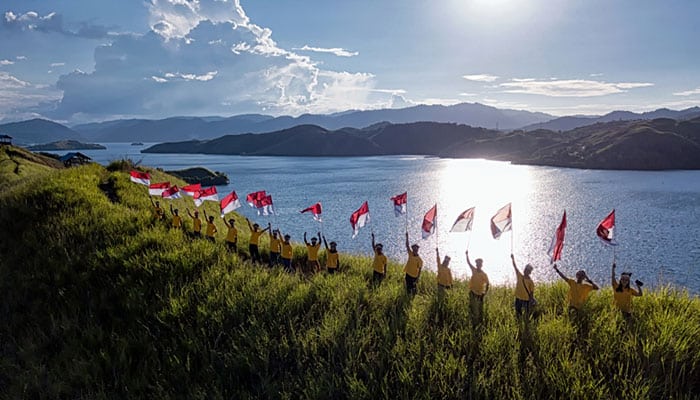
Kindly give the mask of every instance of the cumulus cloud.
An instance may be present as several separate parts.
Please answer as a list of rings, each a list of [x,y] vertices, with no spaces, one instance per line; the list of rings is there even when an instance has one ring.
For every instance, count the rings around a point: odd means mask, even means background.
[[[57,62],[56,63],[52,63],[51,62],[50,67],[58,67],[65,66],[65,62]]]
[[[390,108],[399,109],[413,106],[417,104],[411,100],[407,99],[406,97],[398,93],[393,95],[390,101]]]
[[[508,93],[531,94],[554,97],[594,97],[625,92],[630,89],[640,88],[653,86],[653,83],[635,82],[626,82],[616,83],[600,81],[576,79],[572,80],[559,80],[555,79],[545,80],[528,79],[513,79],[509,82],[502,83],[498,85],[504,92]]]
[[[22,80],[6,72],[0,71],[0,120],[30,118],[39,115],[32,111],[37,104],[48,103],[56,100],[60,96],[59,92]]]
[[[19,55],[21,56],[16,56],[16,59],[20,61],[27,60],[27,57],[25,56]]]
[[[700,87],[697,88],[685,91],[677,92],[673,93],[673,95],[678,96],[691,96],[700,94]]]
[[[13,65],[14,63],[14,61],[9,60],[5,59],[1,59],[3,60],[0,60],[0,66]]]
[[[486,74],[475,74],[471,75],[463,75],[463,78],[467,80],[479,82],[492,82],[498,79],[499,77],[494,75]]]
[[[0,28],[9,30],[20,31],[32,31],[48,33],[58,33],[63,35],[93,39],[98,39],[110,36],[109,27],[82,22],[78,24],[77,28],[73,29],[66,27],[62,15],[55,12],[42,16],[36,12],[30,11],[23,14],[16,14],[11,11],[7,11],[4,15],[4,19],[0,20]]]
[[[293,48],[292,50],[306,51],[322,53],[329,53],[341,57],[351,57],[359,55],[359,52],[352,52],[342,48],[329,48],[313,47],[306,45],[302,46],[304,47],[298,48]]]

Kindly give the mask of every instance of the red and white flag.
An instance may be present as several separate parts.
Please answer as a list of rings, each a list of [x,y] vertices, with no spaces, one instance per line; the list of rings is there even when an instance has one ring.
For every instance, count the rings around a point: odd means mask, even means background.
[[[265,197],[258,201],[257,206],[258,204],[257,210],[259,216],[261,214],[266,216],[275,214],[273,203],[271,195],[266,195]]]
[[[235,210],[236,209],[241,207],[238,197],[235,191],[233,191],[222,199],[220,203],[221,213],[222,218],[227,214]]]
[[[182,192],[186,195],[193,197],[197,192],[201,191],[201,184],[197,183],[198,184],[193,184],[185,186],[181,188],[181,192]]]
[[[399,216],[407,213],[407,192],[391,197],[392,202],[393,200],[395,216]]]
[[[179,188],[175,185],[163,191],[161,195],[163,199],[168,199],[172,200],[173,199],[177,199],[181,198],[181,196]]]
[[[301,213],[311,212],[315,220],[321,222],[321,214],[322,212],[321,203],[319,202],[301,211]]]
[[[246,202],[252,207],[256,208],[260,208],[260,203],[266,196],[266,192],[264,191],[256,191],[258,192],[249,193],[246,197]]]
[[[462,232],[471,231],[473,222],[475,208],[473,207],[461,213],[457,218],[450,231],[451,232]]]
[[[567,225],[566,216],[566,212],[565,210],[560,224],[556,230],[554,235],[549,249],[547,254],[550,255],[550,262],[553,263],[561,259],[561,256],[564,244],[565,230]]]
[[[498,210],[496,214],[492,217],[491,222],[491,231],[494,239],[499,239],[503,232],[512,231],[512,225],[511,202],[506,205]]]
[[[435,204],[425,215],[423,220],[421,229],[422,233],[422,238],[426,239],[432,235],[435,231],[437,224],[437,205]]]
[[[150,177],[149,173],[132,170],[130,173],[130,180],[135,183],[145,185],[147,186],[150,185]]]
[[[607,245],[613,245],[613,246],[618,244],[614,239],[613,233],[615,225],[615,210],[613,209],[611,213],[600,222],[597,227],[596,232],[597,236]]]
[[[366,223],[370,220],[368,204],[366,200],[357,211],[353,212],[350,218],[350,221],[353,231],[352,239],[356,237],[358,233],[360,228],[364,227]]]
[[[170,187],[170,183],[168,182],[163,182],[159,183],[149,184],[149,195],[154,196],[162,196],[162,193]]]
[[[196,207],[200,207],[204,201],[212,201],[217,202],[219,201],[217,191],[215,186],[214,186],[201,190],[195,193],[193,197],[194,199],[194,203]]]

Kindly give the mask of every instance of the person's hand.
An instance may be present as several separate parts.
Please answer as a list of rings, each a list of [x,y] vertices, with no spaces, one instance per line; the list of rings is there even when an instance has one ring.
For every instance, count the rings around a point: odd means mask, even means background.
[[[553,269],[558,270],[558,267],[556,263],[554,264],[553,265]]]
[[[407,231],[405,234],[406,239],[408,240],[409,236]]]
[[[612,266],[613,271],[616,267],[616,263],[613,263]]]
[[[320,238],[321,234],[320,232],[321,231],[317,232],[317,236],[319,236]]]
[[[635,280],[635,284],[640,287],[643,286],[643,282],[639,280]]]
[[[514,261],[514,255],[512,252],[510,256],[513,261]]]

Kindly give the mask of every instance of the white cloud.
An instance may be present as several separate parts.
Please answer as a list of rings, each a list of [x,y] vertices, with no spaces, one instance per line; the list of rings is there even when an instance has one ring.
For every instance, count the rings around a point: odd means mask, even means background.
[[[691,96],[700,94],[700,87],[697,88],[685,91],[677,92],[673,93],[673,95],[678,96]]]
[[[531,94],[554,97],[589,97],[602,96],[624,92],[628,89],[640,88],[653,86],[653,83],[633,82],[610,83],[610,82],[577,79],[571,80],[538,80],[529,78],[527,79],[513,79],[509,82],[502,83],[498,85],[504,92],[509,93]]]
[[[16,120],[37,117],[37,113],[33,111],[37,104],[45,103],[55,101],[60,97],[60,93],[54,90],[48,89],[39,85],[34,85],[29,82],[24,81],[6,72],[0,71],[0,120]]]
[[[605,75],[602,73],[592,73],[591,72],[590,77],[599,77]]]
[[[13,89],[22,88],[26,87],[31,86],[28,82],[23,81],[13,76],[6,72],[0,72],[0,90]]]
[[[390,108],[397,109],[409,107],[413,106],[417,104],[413,101],[400,94],[394,94],[391,99],[390,102]]]
[[[151,76],[151,79],[155,81],[155,82],[162,83],[168,82],[168,79],[163,78],[155,76]]]
[[[0,66],[14,65],[14,61],[9,60],[5,59],[1,59],[3,60],[0,60]]]
[[[492,82],[498,79],[499,77],[494,75],[486,74],[475,74],[471,75],[463,75],[463,78],[467,80],[481,82]]]
[[[359,52],[352,52],[342,48],[331,48],[311,47],[307,45],[302,46],[304,47],[298,48],[293,48],[292,50],[308,51],[313,52],[324,53],[328,53],[333,54],[340,57],[351,57],[359,55]]]
[[[473,97],[477,95],[478,94],[465,92],[461,92],[460,91],[459,96],[468,97]]]
[[[16,56],[16,59],[21,61],[23,60],[27,60],[27,58],[28,57],[24,56],[19,55],[21,56]]]
[[[51,62],[50,67],[58,67],[65,66],[65,62],[57,62],[56,63],[52,63]]]

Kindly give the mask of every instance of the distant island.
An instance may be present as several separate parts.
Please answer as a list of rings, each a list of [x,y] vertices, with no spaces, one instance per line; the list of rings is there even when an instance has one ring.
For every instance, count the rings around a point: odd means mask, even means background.
[[[225,185],[229,184],[229,179],[224,173],[212,171],[206,168],[200,167],[193,167],[181,170],[175,170],[163,171],[169,174],[179,178],[190,184],[198,183],[204,186]]]
[[[680,121],[666,118],[649,120],[621,121],[597,123],[563,132],[540,129],[527,132],[520,130],[505,132],[450,123],[420,122],[404,124],[381,123],[363,129],[345,128],[332,131],[313,125],[302,125],[279,131],[262,134],[227,135],[216,139],[202,141],[196,140],[155,145],[143,150],[144,153],[190,153],[267,156],[368,156],[391,155],[421,155],[456,158],[482,158],[522,164],[591,169],[644,170],[700,169],[700,118]]]
[[[91,143],[84,143],[79,141],[73,140],[61,140],[53,142],[44,144],[36,145],[28,147],[29,150],[34,151],[51,151],[74,150],[103,150],[107,148],[103,145]]]

